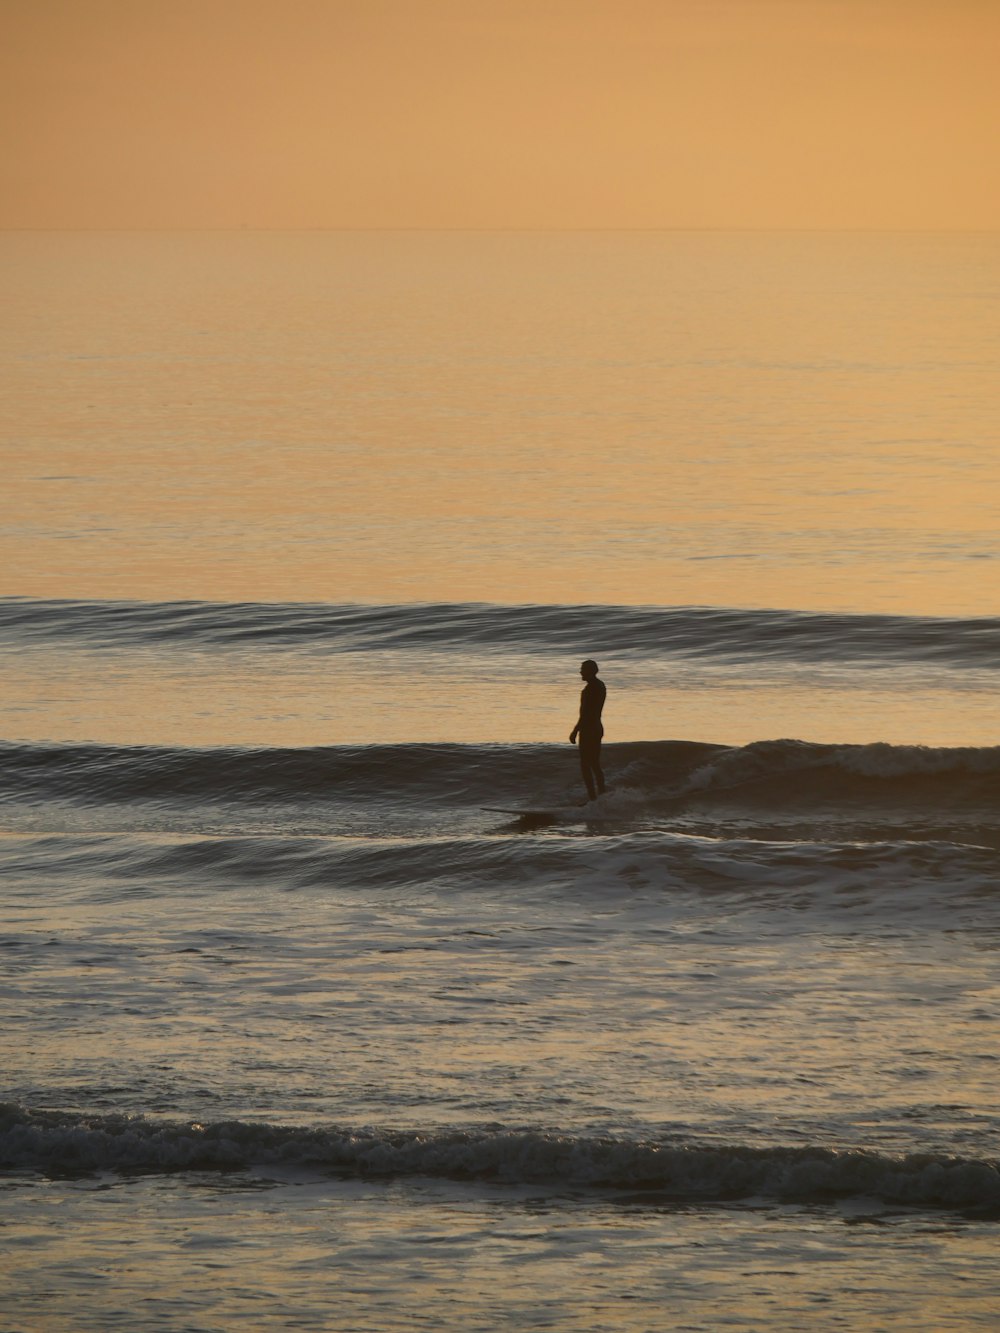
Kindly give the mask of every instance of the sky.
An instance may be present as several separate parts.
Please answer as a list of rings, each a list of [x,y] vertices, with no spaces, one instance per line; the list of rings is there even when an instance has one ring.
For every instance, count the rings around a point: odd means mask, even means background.
[[[0,228],[895,228],[994,229],[1000,226],[1000,0],[0,0]]]

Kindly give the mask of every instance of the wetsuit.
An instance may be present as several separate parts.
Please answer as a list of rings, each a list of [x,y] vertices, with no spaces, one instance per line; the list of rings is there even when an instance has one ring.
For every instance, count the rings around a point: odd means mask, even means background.
[[[588,681],[581,693],[580,715],[578,725],[578,740],[581,771],[590,799],[605,792],[604,776],[600,765],[600,755],[603,732],[601,716],[606,696],[606,688],[603,682],[595,676]]]

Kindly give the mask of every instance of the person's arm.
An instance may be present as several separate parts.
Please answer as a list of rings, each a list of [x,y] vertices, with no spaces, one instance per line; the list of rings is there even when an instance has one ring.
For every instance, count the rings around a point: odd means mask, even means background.
[[[581,727],[583,722],[584,702],[586,691],[581,691],[581,699],[580,710],[577,722],[570,735],[569,740],[571,744],[575,744]]]

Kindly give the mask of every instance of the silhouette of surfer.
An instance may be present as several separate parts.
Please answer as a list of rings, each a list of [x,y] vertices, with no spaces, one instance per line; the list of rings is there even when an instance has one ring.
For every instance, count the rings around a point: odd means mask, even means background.
[[[603,772],[600,766],[601,742],[604,734],[601,716],[606,696],[606,687],[598,677],[598,665],[590,658],[581,663],[580,674],[586,683],[581,693],[579,718],[569,738],[571,744],[575,744],[579,736],[579,752],[581,773],[591,801],[606,791]]]

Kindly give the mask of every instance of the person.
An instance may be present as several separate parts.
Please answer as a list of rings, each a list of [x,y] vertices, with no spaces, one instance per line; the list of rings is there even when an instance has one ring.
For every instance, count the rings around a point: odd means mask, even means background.
[[[580,675],[586,683],[581,693],[579,718],[569,738],[571,744],[575,744],[579,736],[579,754],[582,777],[588,792],[588,799],[593,800],[606,791],[604,777],[600,764],[601,742],[604,734],[601,716],[606,697],[606,686],[598,677],[599,668],[595,661],[588,659],[581,664]]]

